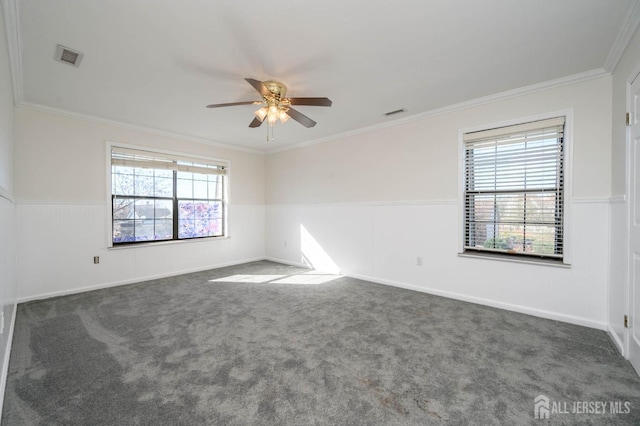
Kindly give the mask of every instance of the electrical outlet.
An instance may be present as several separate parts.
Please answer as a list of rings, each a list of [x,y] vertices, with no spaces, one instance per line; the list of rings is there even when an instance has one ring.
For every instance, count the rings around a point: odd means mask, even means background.
[[[423,262],[423,261],[422,257],[416,257],[416,265],[418,266],[422,266]]]
[[[93,258],[93,262],[94,264],[98,264],[100,263],[100,259],[99,256],[94,256]]]

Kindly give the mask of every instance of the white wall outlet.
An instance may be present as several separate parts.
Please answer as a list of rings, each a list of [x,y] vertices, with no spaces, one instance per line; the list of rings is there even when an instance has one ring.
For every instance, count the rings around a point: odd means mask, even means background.
[[[423,261],[422,257],[416,257],[416,265],[418,266],[422,266],[423,262]]]

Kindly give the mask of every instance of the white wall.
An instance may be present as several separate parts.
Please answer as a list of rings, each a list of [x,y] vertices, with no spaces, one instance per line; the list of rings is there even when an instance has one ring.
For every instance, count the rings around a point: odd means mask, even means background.
[[[121,283],[126,283],[264,258],[264,156],[181,140],[90,120],[22,107],[16,110],[15,125],[15,189],[17,206],[18,254],[18,299],[25,300]],[[106,141],[143,146],[183,153],[231,160],[229,222],[230,238],[107,249],[108,225]],[[93,265],[93,256],[100,256],[100,264]]]
[[[0,366],[2,370],[0,381],[0,411],[2,406],[10,348],[11,336],[10,336],[12,320],[15,309],[16,263],[15,207],[13,203],[13,160],[14,128],[13,124],[14,112],[13,92],[3,10],[0,6],[0,310],[4,319],[4,328],[1,332],[0,339]]]
[[[267,159],[267,257],[295,263],[310,257],[303,249],[301,232],[310,234],[325,253],[344,274],[498,306],[604,329],[606,321],[609,207],[611,180],[611,77],[604,77],[423,119],[397,126],[269,155]],[[573,109],[573,197],[569,244],[572,251],[572,267],[564,268],[457,257],[458,242],[461,237],[457,204],[458,188],[458,131],[465,128],[528,117],[568,109]],[[423,266],[416,266],[416,257],[423,257]]]
[[[345,274],[584,324],[605,329],[607,305],[609,201],[611,185],[611,78],[604,77],[436,116],[384,129],[266,156],[190,142],[85,119],[22,107],[15,111],[15,192],[17,201],[18,263],[18,298],[25,300],[257,259],[265,256],[289,262],[302,261],[301,225]],[[571,228],[572,267],[568,269],[457,257],[459,238],[457,203],[458,173],[458,130],[466,128],[569,109],[574,110],[573,221]],[[107,249],[106,140],[231,160],[230,238],[141,247]],[[416,267],[416,257],[423,257],[424,266]],[[92,258],[100,255],[101,263],[94,266]]]
[[[0,193],[10,197],[13,193],[13,118],[14,112],[13,91],[11,79],[11,73],[4,18],[2,8],[2,3],[0,3]]]
[[[628,229],[628,209],[626,181],[626,150],[627,142],[626,137],[625,114],[627,110],[627,84],[635,77],[635,73],[640,71],[640,32],[636,31],[621,58],[613,74],[612,91],[613,104],[612,111],[612,193],[610,239],[610,285],[608,293],[609,330],[617,344],[621,346],[624,340],[623,315],[628,314],[628,299],[627,295],[628,281],[628,249],[627,245]]]

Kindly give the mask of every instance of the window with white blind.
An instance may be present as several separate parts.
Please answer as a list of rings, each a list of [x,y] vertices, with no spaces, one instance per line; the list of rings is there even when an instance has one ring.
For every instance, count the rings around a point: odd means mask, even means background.
[[[225,236],[226,212],[226,192],[228,163],[223,161],[206,160],[177,155],[111,146],[112,244],[117,245]]]
[[[464,252],[491,252],[508,256],[525,256],[559,260],[563,260],[564,234],[564,159],[565,155],[564,138],[565,117],[549,119],[464,134]]]

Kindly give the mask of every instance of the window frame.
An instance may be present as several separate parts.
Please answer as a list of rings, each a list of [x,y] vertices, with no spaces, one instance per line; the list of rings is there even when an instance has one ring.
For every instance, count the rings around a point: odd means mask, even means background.
[[[107,241],[107,249],[137,248],[147,246],[156,246],[166,244],[179,244],[200,241],[210,241],[230,238],[228,217],[230,197],[230,186],[231,162],[226,159],[207,157],[195,154],[159,149],[152,147],[127,144],[107,141],[105,150],[106,154],[106,226],[105,233]],[[222,206],[223,210],[222,227],[222,236],[211,236],[187,238],[180,239],[176,233],[172,239],[143,241],[120,243],[113,243],[113,212],[112,175],[112,148],[120,148],[130,150],[145,151],[154,154],[176,157],[180,160],[217,164],[223,164],[226,170],[222,193]],[[167,199],[173,200],[173,204],[186,199],[177,197],[176,188],[176,177],[174,172],[173,196]],[[158,198],[163,199],[167,197],[153,197],[139,196],[139,198]],[[136,198],[135,195],[129,198]],[[189,200],[199,200],[195,198]]]
[[[570,266],[572,251],[572,203],[573,147],[573,109],[568,109],[537,115],[524,117],[458,129],[458,239],[458,256],[534,264],[540,264],[552,266]],[[558,117],[565,117],[563,147],[564,154],[563,165],[564,181],[563,190],[564,194],[562,226],[563,232],[563,254],[561,259],[543,257],[478,250],[465,249],[465,228],[466,224],[465,205],[465,181],[466,165],[465,161],[466,147],[464,140],[464,134],[518,125],[538,121],[552,119]]]

